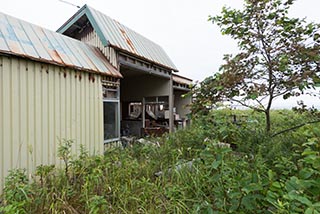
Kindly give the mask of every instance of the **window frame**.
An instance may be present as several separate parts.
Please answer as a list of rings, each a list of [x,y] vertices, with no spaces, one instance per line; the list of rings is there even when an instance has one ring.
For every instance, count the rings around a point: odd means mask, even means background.
[[[104,110],[104,106],[103,107],[103,138],[104,144],[111,143],[116,141],[120,141],[121,136],[120,123],[121,125],[120,110],[120,98],[119,100],[120,94],[120,89],[119,87],[116,89],[107,89],[105,90],[116,91],[114,90],[118,91],[116,92],[117,94],[115,98],[107,98],[103,97],[103,103],[101,104],[108,103],[117,103],[117,114],[115,124],[117,127],[117,133],[118,137],[109,139],[105,139],[104,136],[105,136],[104,119],[105,114]]]

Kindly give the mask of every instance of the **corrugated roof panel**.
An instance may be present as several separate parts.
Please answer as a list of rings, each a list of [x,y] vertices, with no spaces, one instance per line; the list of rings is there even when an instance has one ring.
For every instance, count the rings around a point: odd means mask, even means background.
[[[73,40],[72,39],[67,37],[62,37],[64,43],[66,48],[70,49],[68,50],[73,50],[73,54],[72,55],[71,53],[69,57],[73,60],[71,61],[76,61],[78,62],[77,66],[85,68],[86,67],[91,67],[95,69],[96,70],[100,70],[104,68],[98,68],[98,66],[94,63],[91,61],[93,60],[98,62],[98,60],[92,59],[87,56],[85,48],[88,45],[83,44],[82,42],[78,43],[69,42]]]
[[[83,46],[87,49],[92,49],[90,50],[85,52],[87,55],[88,53],[88,55],[90,59],[94,59],[102,57],[104,57],[102,53],[93,47],[91,46]],[[100,62],[95,62],[95,64],[99,67],[97,68],[102,67],[111,67],[112,65],[108,63],[107,65],[105,62],[99,61]],[[117,75],[115,74],[113,69],[109,69],[109,73],[108,74],[112,76]]]
[[[94,16],[102,17],[99,19],[103,21],[98,22],[97,24],[103,28],[104,30],[102,31],[103,35],[108,42],[111,42],[112,40],[112,45],[114,45],[120,48],[127,49],[129,49],[129,47],[127,43],[123,43],[123,39],[122,38],[118,36],[116,36],[121,34],[116,22],[115,22],[110,18],[101,13],[93,13],[93,17]]]
[[[35,33],[38,31],[40,31],[40,27],[38,26],[32,25],[28,26],[26,23],[22,23],[24,29],[29,38],[36,50],[38,54],[38,57],[48,61],[52,59],[51,58],[48,52],[43,43],[40,39],[38,34]]]
[[[7,51],[17,52],[15,53],[23,54],[23,52],[21,49],[20,42],[19,44],[18,39],[14,32],[14,31],[11,25],[10,25],[6,16],[2,14],[0,14],[1,23],[0,25],[0,29],[2,33],[8,47]]]
[[[2,28],[1,26],[2,24],[0,19],[0,49],[2,50],[9,51],[9,49],[5,39],[3,38],[5,38],[2,32],[1,28]]]
[[[34,44],[37,50],[41,47],[44,49],[47,54],[43,55],[47,57],[47,58],[42,57],[41,52],[39,52],[39,58],[47,59],[49,61],[55,62],[60,64],[64,64],[63,63],[59,55],[55,54],[53,50],[55,50],[54,49],[46,34],[45,33],[43,28],[35,26],[34,27],[32,26],[30,27],[29,25],[25,24],[26,29],[27,28],[31,27],[34,31],[35,35],[38,39],[41,44],[42,45],[38,45]]]
[[[29,55],[33,57],[39,57],[35,49],[35,48],[22,27],[22,25],[18,20],[8,16],[7,18],[10,25],[13,26],[12,30],[15,34],[18,39],[19,37],[20,44],[23,51],[24,53],[25,51],[26,55]]]
[[[102,33],[103,39],[109,42],[113,46],[149,60],[177,71],[176,67],[171,60],[162,48],[158,45],[150,40],[127,27],[121,24],[102,13],[86,5],[86,13],[90,13],[89,14],[88,18],[93,17],[95,24],[99,27]]]
[[[103,55],[98,53],[99,52],[98,48],[94,47],[58,33],[44,29],[35,25],[29,23],[12,17],[2,13],[0,13],[0,52],[29,58],[35,60],[70,67],[87,71],[96,72],[117,77],[122,77],[119,71],[111,65]]]
[[[76,50],[74,48],[72,45],[74,44],[68,40],[70,38],[60,37],[56,37],[57,41],[62,49],[63,53],[62,56],[65,55],[68,59],[70,62],[68,63],[80,67],[89,67],[91,66],[87,64],[83,64],[85,63],[84,60],[86,59],[81,58],[81,55],[76,55],[74,54]],[[67,64],[68,64],[66,61],[64,61],[66,65]]]
[[[55,33],[51,31],[44,29],[43,30],[43,31],[47,39],[47,42],[51,44],[49,45],[50,49],[49,52],[53,59],[54,57],[55,61],[57,61],[61,60],[61,61],[63,64],[72,66],[73,65],[77,67],[81,67],[79,63],[78,65],[78,61],[71,61],[68,56],[73,54],[73,52],[68,53],[68,51],[59,41],[59,37],[56,37]]]
[[[173,76],[172,74],[173,81],[179,83],[183,84],[190,85],[192,84],[192,80],[188,78],[174,74]]]
[[[93,64],[91,65],[96,66],[97,69],[101,69],[106,66],[102,63],[100,62],[96,62],[92,61],[96,58],[98,58],[94,53],[94,51],[91,47],[83,45],[83,47],[78,47],[80,48],[85,51],[83,52],[86,54],[86,58],[91,60],[86,63]],[[112,73],[107,73],[110,74]]]

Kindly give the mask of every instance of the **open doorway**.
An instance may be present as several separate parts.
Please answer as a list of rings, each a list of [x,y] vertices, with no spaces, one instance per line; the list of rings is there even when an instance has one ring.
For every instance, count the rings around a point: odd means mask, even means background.
[[[159,130],[163,133],[169,131],[169,106],[170,84],[170,76],[165,77],[149,74],[144,72],[126,67],[121,67],[121,72],[124,78],[121,81],[120,99],[121,105],[121,134],[127,136],[134,136],[141,137],[150,134],[146,129],[151,128]]]

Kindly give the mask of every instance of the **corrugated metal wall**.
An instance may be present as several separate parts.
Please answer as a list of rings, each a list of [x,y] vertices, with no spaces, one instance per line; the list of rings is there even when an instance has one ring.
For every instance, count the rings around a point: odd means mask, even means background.
[[[83,32],[78,35],[77,36],[78,39],[86,43],[99,48],[100,50],[106,57],[109,61],[114,67],[118,68],[118,61],[116,51],[111,47],[105,47],[102,43],[100,39],[92,27],[93,26],[88,26]]]
[[[59,139],[73,139],[75,142],[72,149],[74,154],[79,150],[81,143],[92,153],[102,153],[103,149],[103,123],[102,92],[100,76],[60,67],[7,56],[0,56],[0,173],[0,193],[3,186],[3,182],[8,170],[15,168],[26,168],[29,174],[40,164],[57,164],[60,162],[57,157],[57,150],[59,143]]]

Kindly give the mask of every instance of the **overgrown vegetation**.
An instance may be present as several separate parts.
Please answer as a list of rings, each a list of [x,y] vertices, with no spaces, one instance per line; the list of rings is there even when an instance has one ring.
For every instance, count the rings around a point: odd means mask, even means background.
[[[8,214],[13,213],[305,213],[310,214],[320,213],[320,125],[316,122],[272,137],[265,133],[263,116],[251,111],[239,111],[223,110],[211,112],[207,115],[198,117],[189,128],[157,139],[148,139],[152,142],[159,141],[160,147],[153,143],[141,144],[137,143],[125,149],[115,148],[107,150],[105,154],[100,156],[90,156],[86,150],[82,147],[79,157],[70,156],[70,141],[63,142],[59,149],[59,156],[65,163],[59,168],[52,166],[39,166],[30,180],[23,170],[13,170],[6,179],[0,212]],[[316,119],[318,112],[272,111],[274,121],[272,133],[277,133],[292,126]],[[233,149],[225,145],[233,144]]]
[[[286,98],[315,85],[319,80],[319,24],[305,24],[304,20],[287,18],[287,10],[294,0],[246,0],[244,12],[224,8],[221,15],[211,19],[221,27],[223,32],[238,40],[242,52],[234,57],[226,56],[226,64],[221,67],[223,72],[207,79],[195,88],[196,100],[192,107],[196,113],[191,127],[163,137],[148,139],[149,143],[135,143],[130,147],[108,149],[103,156],[91,156],[83,146],[78,157],[71,155],[72,140],[62,141],[57,153],[63,163],[61,167],[40,165],[30,179],[23,169],[12,170],[6,179],[3,194],[0,198],[0,213],[11,214],[40,213],[92,214],[107,213],[242,213],[289,214],[293,213],[320,214],[320,114],[316,109],[308,110],[303,106],[294,110],[271,111],[272,100],[280,96]],[[215,110],[208,111],[207,107],[211,107],[218,101],[223,101],[227,98],[251,108],[255,111]],[[247,100],[255,100],[259,105],[246,104]],[[262,102],[268,99],[266,107]],[[312,44],[306,45],[307,39]]]

